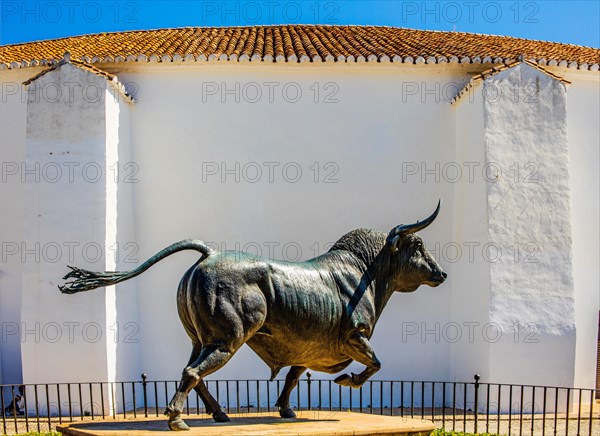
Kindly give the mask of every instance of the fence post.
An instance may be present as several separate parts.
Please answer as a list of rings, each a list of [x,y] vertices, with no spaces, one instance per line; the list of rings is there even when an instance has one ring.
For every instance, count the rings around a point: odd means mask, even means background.
[[[311,410],[311,376],[312,376],[311,372],[307,372],[307,380],[308,398],[308,410]],[[298,405],[298,408],[300,408],[300,405]]]
[[[141,374],[143,391],[144,412],[144,414],[146,418],[148,417],[147,396],[147,375],[148,374],[145,373]]]
[[[478,394],[480,375],[475,373],[474,378],[475,382],[474,405],[474,433],[477,433],[478,429]]]
[[[7,433],[6,418],[5,410],[4,393],[4,386],[0,385],[0,407],[2,408],[1,413],[2,413],[3,429],[3,433],[5,434]],[[39,423],[39,419],[38,417],[38,421]],[[36,415],[37,417],[37,412]]]

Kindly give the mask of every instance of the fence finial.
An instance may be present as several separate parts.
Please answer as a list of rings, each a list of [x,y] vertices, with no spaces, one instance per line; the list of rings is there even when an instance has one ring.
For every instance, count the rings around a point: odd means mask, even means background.
[[[147,376],[146,372],[141,374],[142,381],[143,397],[144,415],[147,419],[148,415],[148,411],[147,390]]]

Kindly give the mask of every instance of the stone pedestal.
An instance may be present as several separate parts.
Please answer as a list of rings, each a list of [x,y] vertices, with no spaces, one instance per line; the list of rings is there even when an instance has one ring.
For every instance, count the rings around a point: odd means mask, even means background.
[[[334,435],[339,436],[360,434],[364,436],[377,435],[429,436],[436,427],[431,421],[392,416],[386,416],[334,411],[303,411],[298,413],[297,419],[281,419],[275,412],[261,413],[231,414],[231,423],[215,423],[211,418],[199,419],[185,418],[191,429],[186,435],[254,435],[282,435],[325,436]],[[77,422],[60,426],[56,429],[65,435],[121,436],[126,435],[131,436],[173,434],[167,427],[166,419],[161,417],[119,420],[111,420],[92,422]]]

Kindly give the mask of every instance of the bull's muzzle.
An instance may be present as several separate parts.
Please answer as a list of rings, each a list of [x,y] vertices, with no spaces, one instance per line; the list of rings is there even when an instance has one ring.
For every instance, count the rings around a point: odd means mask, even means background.
[[[438,286],[444,282],[447,277],[447,273],[443,271],[438,271],[440,272],[437,272],[431,277],[430,282],[430,286],[434,287]]]

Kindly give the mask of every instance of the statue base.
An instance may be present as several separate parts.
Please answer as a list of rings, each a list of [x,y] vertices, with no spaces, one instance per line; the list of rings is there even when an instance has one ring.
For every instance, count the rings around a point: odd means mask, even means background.
[[[429,436],[436,427],[431,421],[394,416],[387,416],[348,412],[322,411],[299,411],[296,419],[283,419],[278,416],[277,412],[230,414],[231,422],[217,423],[209,418],[194,418],[196,415],[182,416],[191,429],[183,435],[247,435],[263,435],[276,436],[283,435],[322,436],[384,435]],[[64,435],[91,436],[122,436],[127,435],[142,436],[172,435],[176,433],[168,430],[166,417],[157,417],[125,419],[121,418],[100,421],[81,421],[59,425],[56,429]]]

